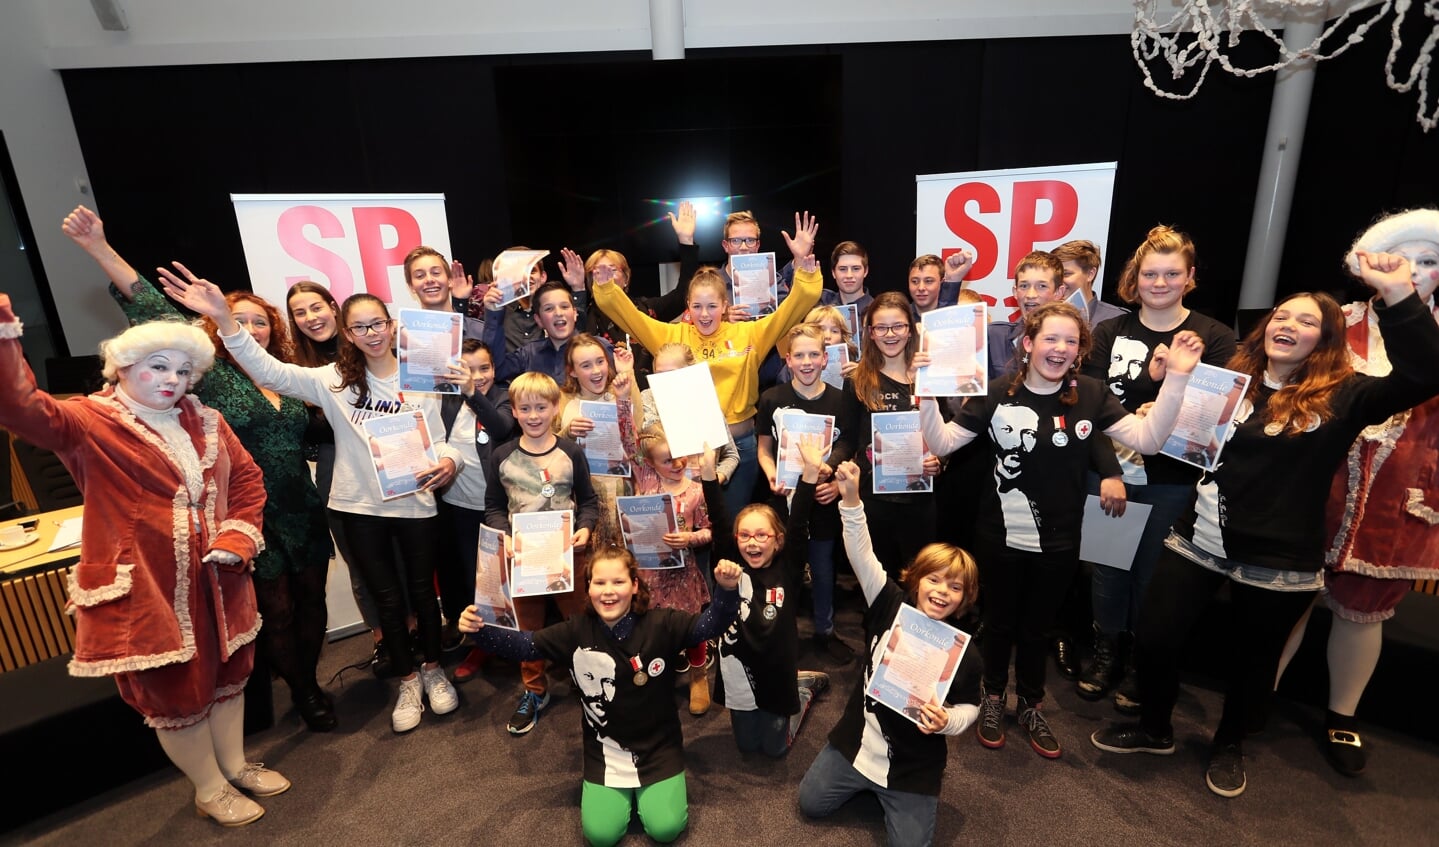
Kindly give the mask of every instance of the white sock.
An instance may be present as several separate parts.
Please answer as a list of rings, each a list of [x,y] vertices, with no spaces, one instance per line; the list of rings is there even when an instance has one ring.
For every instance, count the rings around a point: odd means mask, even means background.
[[[214,705],[209,720],[212,742],[215,758],[222,773],[231,778],[239,775],[246,763],[244,748],[244,697],[243,693]]]
[[[1376,666],[1382,649],[1382,622],[1358,623],[1342,619],[1336,615],[1333,619],[1328,644],[1327,655],[1330,680],[1329,708],[1338,714],[1352,717]]]
[[[161,746],[169,759],[182,771],[195,787],[196,800],[210,800],[228,786],[228,782],[218,766],[212,741],[210,721],[207,719],[191,726],[176,730],[165,729],[156,731]]]

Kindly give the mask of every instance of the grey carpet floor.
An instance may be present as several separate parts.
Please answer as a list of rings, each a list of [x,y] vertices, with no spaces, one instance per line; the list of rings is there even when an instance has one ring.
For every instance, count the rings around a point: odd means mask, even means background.
[[[326,735],[309,733],[291,707],[282,682],[275,687],[276,726],[249,737],[250,756],[285,773],[295,785],[288,793],[262,801],[268,814],[250,827],[228,831],[195,816],[189,785],[174,769],[158,772],[0,837],[2,842],[42,845],[268,844],[281,845],[538,845],[579,843],[580,711],[567,678],[552,674],[554,701],[532,734],[514,739],[504,729],[520,688],[516,666],[495,660],[481,677],[461,687],[461,709],[443,718],[427,713],[418,729],[399,737],[388,726],[395,684],[352,669],[326,686],[336,699],[341,729]],[[1065,751],[1058,761],[1039,758],[1013,734],[1003,750],[984,750],[969,733],[952,739],[935,844],[1035,845],[1408,845],[1439,844],[1439,747],[1394,733],[1369,728],[1372,759],[1366,775],[1348,779],[1330,770],[1313,739],[1323,713],[1281,700],[1267,733],[1247,743],[1248,791],[1232,801],[1215,796],[1203,785],[1208,733],[1218,721],[1219,695],[1187,685],[1176,712],[1178,751],[1171,757],[1102,754],[1087,742],[1088,734],[1116,716],[1108,702],[1086,703],[1053,674],[1047,713]],[[776,761],[736,751],[726,713],[718,707],[699,719],[684,713],[691,823],[679,843],[690,847],[787,844],[870,845],[885,842],[879,807],[872,797],[859,797],[828,821],[806,821],[797,810],[796,787],[839,715],[857,675],[856,665],[841,669],[802,652],[802,665],[831,671],[835,687],[817,702],[788,758]],[[328,645],[322,664],[324,678],[369,654],[368,637],[354,637]],[[858,644],[859,603],[850,591],[837,618],[841,634]],[[624,844],[651,843],[635,823]],[[87,766],[81,761],[50,764],[59,771]],[[10,778],[34,766],[10,762]],[[686,689],[675,690],[682,711]]]

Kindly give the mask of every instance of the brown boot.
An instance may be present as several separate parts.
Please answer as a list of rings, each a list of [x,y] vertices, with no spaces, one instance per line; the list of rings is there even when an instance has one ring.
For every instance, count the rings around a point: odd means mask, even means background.
[[[695,716],[700,716],[707,713],[711,704],[708,680],[706,670],[702,667],[693,667],[688,671],[690,687],[689,708],[690,713]]]

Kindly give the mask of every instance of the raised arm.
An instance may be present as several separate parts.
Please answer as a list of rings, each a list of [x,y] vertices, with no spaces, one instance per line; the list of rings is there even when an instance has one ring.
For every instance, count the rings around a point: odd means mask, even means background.
[[[835,469],[835,478],[841,492],[839,511],[842,520],[845,550],[864,595],[867,606],[873,602],[887,581],[886,572],[873,551],[864,508],[859,494],[860,470],[853,462],[844,462]]]
[[[979,434],[969,430],[952,421],[945,423],[935,398],[929,397],[921,397],[919,406],[921,427],[925,444],[933,455],[942,457],[958,450],[977,438]]]
[[[795,285],[789,296],[778,306],[775,312],[756,321],[755,353],[762,358],[791,327],[801,322],[810,309],[818,302],[823,286],[822,273],[818,270],[814,257],[810,255],[796,261]],[[793,243],[786,233],[787,242]]]
[[[620,327],[652,353],[669,340],[671,325],[656,320],[640,312],[621,287],[612,281],[595,284],[593,294],[596,305]]]
[[[1143,454],[1157,453],[1172,431],[1177,419],[1191,372],[1201,359],[1204,349],[1203,341],[1193,331],[1185,331],[1175,335],[1170,347],[1166,363],[1167,373],[1153,407],[1144,418],[1130,413],[1103,431],[1112,439]],[[1114,399],[1111,394],[1105,399]]]
[[[308,368],[281,362],[273,357],[250,336],[232,317],[222,291],[210,281],[196,276],[181,263],[175,262],[178,274],[163,268],[157,268],[165,293],[177,302],[198,314],[211,318],[217,325],[219,337],[234,360],[259,387],[270,389],[283,395],[296,397],[317,406],[323,406],[326,395],[332,393],[327,383],[326,374],[333,374],[332,367]]]
[[[55,451],[88,437],[81,419],[68,411],[67,406],[39,388],[25,359],[21,343],[22,324],[13,311],[8,294],[0,293],[0,425],[36,446]]]
[[[133,299],[135,287],[143,283],[138,272],[113,249],[106,239],[103,222],[95,212],[81,205],[64,218],[61,227],[63,233],[73,241],[97,263],[123,297],[128,300]]]

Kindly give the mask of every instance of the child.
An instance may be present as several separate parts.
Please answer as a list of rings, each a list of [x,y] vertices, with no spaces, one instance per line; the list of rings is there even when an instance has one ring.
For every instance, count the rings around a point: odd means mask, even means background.
[[[788,753],[804,717],[816,696],[829,686],[826,673],[797,670],[796,603],[785,600],[799,597],[805,560],[800,542],[805,538],[823,457],[818,436],[804,435],[798,444],[805,466],[792,501],[787,529],[772,508],[762,504],[747,505],[735,519],[733,535],[722,525],[719,540],[721,555],[733,555],[746,566],[740,582],[740,615],[720,639],[720,673],[716,699],[729,709],[736,742],[742,752],[761,751],[774,758]],[[786,549],[786,537],[795,541]]]
[[[767,478],[771,491],[780,496],[788,494],[779,474],[780,457],[775,453],[780,439],[778,418],[782,412],[793,410],[813,415],[834,416],[833,445],[825,463],[820,467],[819,482],[814,495],[815,507],[804,537],[808,539],[806,554],[810,568],[814,624],[813,642],[816,651],[844,664],[853,659],[853,650],[834,635],[833,602],[835,580],[834,543],[839,534],[838,512],[834,505],[839,492],[831,479],[833,466],[853,455],[853,425],[845,416],[849,408],[842,391],[823,382],[820,376],[827,361],[824,332],[816,323],[805,323],[792,328],[784,339],[787,367],[791,372],[790,380],[768,389],[761,397],[757,407],[759,463]]]
[[[842,313],[835,306],[821,305],[809,310],[803,323],[818,325],[823,332],[823,343],[828,354],[828,347],[842,345],[847,348],[847,361],[840,367],[840,376],[848,380],[858,367],[859,353],[848,324]],[[788,382],[794,377],[787,363],[779,372],[778,383]],[[778,348],[782,356],[787,356],[788,349],[786,339],[781,339]]]
[[[978,570],[973,558],[963,550],[941,543],[927,545],[903,571],[899,583],[889,579],[872,549],[859,486],[862,471],[851,461],[838,465],[835,475],[842,494],[840,505],[846,549],[869,609],[865,616],[865,670],[838,724],[800,784],[799,801],[802,812],[813,819],[830,815],[859,791],[874,791],[882,806],[890,845],[927,845],[932,842],[940,789],[947,758],[947,736],[958,735],[975,723],[979,711],[979,658],[975,650],[966,651],[943,704],[935,700],[920,707],[918,724],[865,696],[882,651],[881,644],[905,602],[930,618],[956,623],[977,600]]]
[[[679,523],[678,532],[666,535],[665,542],[675,550],[707,547],[711,541],[711,524],[702,488],[686,474],[686,458],[672,456],[663,428],[658,423],[645,428],[639,435],[637,453],[642,462],[635,466],[635,489],[641,495],[668,493],[672,496]],[[710,600],[710,592],[696,559],[694,566],[647,571],[646,578],[654,606],[698,613]],[[702,642],[688,649],[685,656],[690,668],[690,714],[697,716],[705,714],[711,705],[707,678],[708,652],[706,643]]]
[[[696,360],[690,347],[680,342],[671,342],[663,345],[655,353],[653,363],[654,373],[663,373],[694,365]],[[717,472],[719,483],[723,489],[739,464],[739,453],[731,434],[726,443],[717,449],[718,459]],[[646,388],[641,393],[642,415],[639,425],[642,429],[661,422],[653,396],[652,389]]]
[[[634,413],[639,396],[634,379],[634,357],[624,348],[609,349],[598,338],[581,332],[572,338],[565,353],[567,380],[564,386],[558,431],[584,446],[584,438],[594,430],[594,421],[581,415],[580,401],[614,402],[617,407],[621,444],[628,457],[636,454]],[[618,523],[616,497],[629,495],[634,490],[629,477],[594,473],[592,480],[599,498],[599,518],[595,530],[594,546],[625,546]]]
[[[672,695],[673,655],[719,634],[737,613],[740,566],[724,560],[714,569],[718,589],[713,604],[701,615],[650,607],[650,596],[633,556],[624,548],[608,548],[595,554],[586,572],[587,612],[536,632],[485,627],[472,606],[463,613],[460,625],[483,649],[523,661],[550,660],[570,666],[575,685],[582,695],[584,771],[581,799],[581,824],[586,841],[599,847],[617,844],[625,835],[635,805],[647,833],[664,844],[680,836],[688,820],[681,728]]]
[[[455,539],[456,563],[449,571],[454,577],[451,585],[443,581],[445,569],[441,567],[441,598],[446,620],[457,622],[463,609],[473,601],[479,527],[483,523],[485,511],[485,484],[484,465],[494,448],[512,438],[515,423],[507,390],[496,383],[492,352],[478,340],[466,339],[462,344],[461,366],[451,369],[462,394],[441,397],[441,413],[449,434],[448,442],[461,452],[466,466],[441,496],[450,507],[451,523]],[[472,648],[452,673],[453,682],[466,683],[475,676],[487,656],[477,648]]]
[[[486,525],[505,532],[507,549],[511,544],[511,514],[571,509],[575,511],[573,546],[577,552],[586,546],[597,520],[598,504],[583,451],[573,441],[554,435],[553,427],[561,392],[554,380],[543,374],[528,371],[515,378],[510,387],[511,404],[520,430],[520,437],[493,450],[486,466]],[[512,735],[524,735],[534,728],[540,711],[550,702],[543,661],[531,660],[520,664],[524,688],[517,708],[506,726]],[[519,626],[532,629],[543,626],[546,604],[545,596],[514,599]],[[551,595],[562,614],[569,616],[583,609],[584,596],[578,586],[571,592]]]
[[[1203,341],[1192,331],[1177,332],[1171,343],[1167,378],[1152,410],[1142,419],[1129,413],[1099,380],[1077,373],[1090,344],[1089,326],[1075,306],[1048,302],[1028,313],[1021,341],[1023,355],[1015,378],[993,382],[988,395],[965,404],[956,422],[944,423],[932,398],[922,400],[920,411],[925,443],[938,455],[947,455],[989,432],[994,484],[985,491],[975,527],[986,595],[982,610],[985,635],[979,645],[983,653],[985,694],[977,736],[983,746],[994,749],[1004,746],[1005,695],[1011,652],[1015,654],[1015,674],[1020,728],[1036,753],[1046,758],[1059,758],[1062,749],[1040,710],[1044,694],[1047,635],[1077,569],[1086,486],[1085,475],[1092,459],[1092,437],[1100,432],[1140,453],[1156,453],[1174,427],[1187,378],[1203,350]],[[916,368],[928,364],[928,352],[919,352],[914,359]]]

